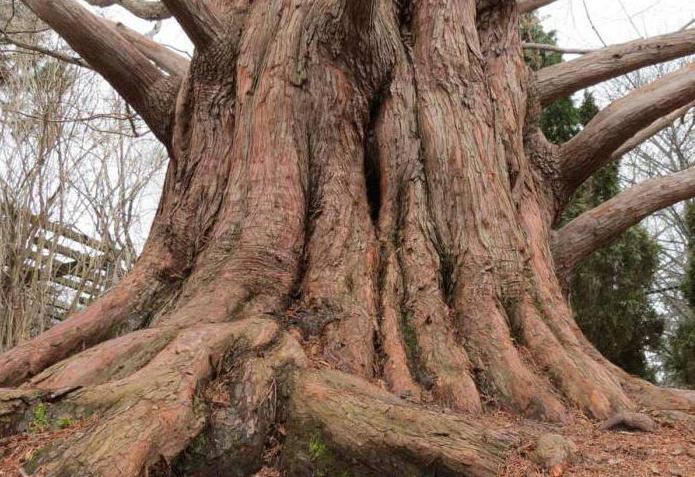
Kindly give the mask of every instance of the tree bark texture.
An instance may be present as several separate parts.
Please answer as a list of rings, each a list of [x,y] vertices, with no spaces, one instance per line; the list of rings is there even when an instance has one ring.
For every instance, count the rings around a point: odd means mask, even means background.
[[[22,430],[35,405],[49,403],[51,416],[95,417],[89,428],[38,453],[27,471],[54,476],[154,476],[164,468],[176,475],[251,475],[259,469],[270,439],[281,440],[284,451],[277,463],[289,475],[447,475],[495,476],[518,436],[486,427],[477,415],[497,408],[542,420],[565,421],[575,408],[597,420],[645,405],[693,411],[695,399],[684,392],[658,389],[623,373],[600,356],[578,330],[557,276],[550,246],[559,200],[554,184],[558,151],[539,138],[534,76],[524,64],[518,30],[519,7],[512,1],[487,2],[484,10],[473,0],[370,1],[366,0],[163,1],[197,46],[186,73],[181,62],[137,39],[127,43],[141,66],[140,82],[118,71],[123,57],[99,58],[79,33],[60,34],[116,87],[125,90],[168,148],[171,160],[152,234],[133,273],[87,310],[0,356],[0,385],[19,387],[0,391],[0,420],[4,434]],[[66,28],[61,2],[25,1],[54,29]],[[128,32],[109,25],[114,40],[128,42]],[[160,59],[168,75],[149,71]],[[162,109],[171,90],[175,95],[170,112]],[[668,101],[674,109],[694,100]]]

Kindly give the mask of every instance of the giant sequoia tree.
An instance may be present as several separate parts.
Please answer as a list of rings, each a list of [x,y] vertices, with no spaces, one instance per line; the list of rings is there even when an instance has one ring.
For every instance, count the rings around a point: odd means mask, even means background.
[[[239,0],[89,1],[96,5],[119,4],[146,18],[175,17],[196,47],[191,63],[149,39],[97,17],[73,0],[23,0],[26,4],[112,85],[142,117],[169,151],[170,166],[151,235],[133,272],[93,305],[38,337],[0,356],[0,384],[17,387],[0,392],[2,432],[21,430],[31,407],[43,402],[50,414],[90,418],[88,426],[38,453],[29,470],[48,475],[151,476],[161,462],[174,460],[190,475],[249,475],[258,469],[267,441],[282,440],[281,466],[290,475],[312,475],[311,465],[329,466],[316,475],[468,475],[495,475],[510,441],[508,433],[484,428],[474,415],[494,406],[532,418],[562,422],[574,408],[596,419],[639,407],[694,410],[695,396],[682,391],[656,388],[609,363],[588,343],[575,324],[559,281],[581,260],[651,212],[695,194],[695,170],[644,182],[553,230],[570,196],[592,173],[659,126],[662,119],[695,99],[695,63],[620,99],[600,112],[581,132],[560,147],[548,143],[537,126],[542,107],[577,90],[637,68],[695,52],[695,29],[615,46],[532,73],[524,64],[518,27],[519,13],[551,2],[547,0],[374,1],[370,0]]]

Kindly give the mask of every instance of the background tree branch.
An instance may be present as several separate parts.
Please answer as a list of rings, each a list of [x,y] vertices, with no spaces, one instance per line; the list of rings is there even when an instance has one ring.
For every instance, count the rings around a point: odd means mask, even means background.
[[[579,58],[544,68],[536,73],[536,82],[538,90],[539,100],[544,106],[558,99],[590,86],[648,65],[666,61],[695,53],[695,28],[678,32],[630,42],[608,47],[586,54]]]
[[[520,13],[527,13],[545,6],[555,2],[557,0],[517,0],[518,5]]]
[[[178,82],[166,76],[137,48],[117,32],[114,26],[93,14],[73,0],[56,0],[49,2],[38,0],[22,0],[40,18],[57,32],[92,68],[103,76],[114,88],[142,117],[156,136],[166,145],[170,140],[168,128]]]
[[[86,0],[87,3],[94,6],[105,7],[116,5],[120,6],[127,10],[134,15],[140,18],[151,21],[169,18],[172,16],[165,6],[161,1],[127,0]]]
[[[69,64],[91,69],[89,65],[80,58],[68,55],[39,46],[13,39],[10,35],[3,33],[2,36],[3,40],[21,49],[38,53],[54,58]]]
[[[631,151],[652,137],[657,134],[683,116],[691,109],[695,107],[695,102],[691,102],[685,106],[674,111],[666,116],[658,119],[635,135],[627,141],[618,149],[612,154],[612,159],[618,159]]]
[[[585,54],[597,51],[593,49],[569,48],[562,47],[555,45],[542,43],[522,42],[522,48],[527,49],[556,52],[564,54]]]
[[[115,26],[119,33],[131,43],[144,55],[169,74],[181,76],[185,75],[189,67],[189,62],[186,58],[167,47],[133,30],[121,23],[114,23]]]
[[[179,23],[196,47],[201,48],[206,47],[209,43],[222,34],[223,28],[220,22],[220,17],[222,13],[212,2],[203,0],[163,0],[163,2]]]

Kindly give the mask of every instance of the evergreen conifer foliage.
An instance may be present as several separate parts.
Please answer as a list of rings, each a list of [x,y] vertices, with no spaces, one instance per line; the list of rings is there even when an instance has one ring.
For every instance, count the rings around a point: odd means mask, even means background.
[[[695,203],[689,201],[685,208],[685,219],[688,236],[687,265],[685,277],[681,287],[683,295],[691,312],[689,316],[678,324],[668,342],[666,364],[667,369],[671,372],[673,378],[678,384],[690,387],[695,387]]]

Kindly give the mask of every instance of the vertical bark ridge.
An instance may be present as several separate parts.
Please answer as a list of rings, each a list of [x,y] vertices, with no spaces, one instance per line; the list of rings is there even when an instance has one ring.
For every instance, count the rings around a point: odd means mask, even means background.
[[[299,57],[298,50],[304,46],[303,30],[295,28],[295,22],[304,22],[310,9],[307,5],[295,10],[274,1],[270,6],[254,8],[249,14],[249,24],[256,25],[256,35],[245,34],[241,39],[235,85],[237,125],[233,131],[220,131],[233,136],[232,146],[216,159],[229,165],[228,181],[216,223],[210,235],[211,244],[198,258],[195,270],[180,300],[181,305],[174,316],[164,318],[167,323],[192,323],[204,316],[207,321],[221,321],[261,313],[279,313],[283,311],[300,263],[306,211],[305,195],[308,149],[305,126],[300,119],[303,113],[309,110],[308,96],[293,80],[299,70],[294,59]]]
[[[535,360],[544,370],[555,385],[573,405],[577,407],[599,419],[604,419],[610,416],[614,410],[613,404],[602,390],[594,377],[585,373],[578,363],[574,360],[538,315],[538,311],[530,298],[526,298],[520,304],[518,321],[523,331],[522,335],[523,343],[527,346]],[[551,354],[547,350],[554,350]]]
[[[508,12],[502,31],[489,39],[483,30],[483,44],[477,30],[475,1],[431,2],[424,1],[417,4],[414,14],[414,58],[419,100],[417,108],[422,140],[423,159],[440,256],[450,263],[449,282],[441,285],[451,293],[451,303],[475,368],[481,393],[523,412],[552,419],[562,419],[565,409],[546,385],[524,363],[513,342],[502,302],[520,294],[523,289],[525,269],[524,236],[518,224],[510,173],[510,157],[524,153],[518,125],[525,112],[525,93],[521,85],[525,70],[514,52],[519,49],[518,38],[512,26],[516,17]]]
[[[334,315],[327,322],[324,349],[325,356],[340,369],[364,376],[373,376],[375,353],[373,346],[373,336],[375,331],[376,301],[375,291],[378,259],[375,233],[368,206],[363,154],[367,106],[364,96],[337,68],[326,75],[324,87],[319,88],[313,100],[314,108],[320,111],[332,111],[317,118],[317,130],[311,134],[311,155],[319,178],[317,186],[320,197],[312,234],[307,249],[309,260],[302,288],[302,306],[313,313]],[[335,247],[335,243],[342,243],[343,247]]]
[[[481,274],[475,284],[457,291],[457,297],[461,300],[454,303],[464,311],[460,317],[468,350],[472,360],[483,399],[515,410],[531,417],[561,422],[566,416],[564,406],[547,383],[537,375],[531,367],[524,361],[511,336],[510,324],[505,310],[495,296],[481,291],[486,281],[489,287],[492,280],[489,275]]]
[[[359,25],[350,24],[345,31],[338,30],[333,41],[343,44],[344,56],[337,59],[318,51],[318,61],[308,66],[305,78],[309,88],[311,117],[316,127],[309,132],[310,166],[315,187],[315,197],[310,236],[305,247],[306,265],[300,290],[300,306],[307,319],[316,321],[323,329],[322,345],[324,358],[339,369],[367,377],[374,377],[379,371],[377,321],[379,313],[378,297],[379,257],[374,224],[378,214],[378,185],[366,175],[375,172],[370,155],[370,128],[379,108],[379,96],[388,80],[393,48],[392,6],[385,4],[369,10],[369,18],[363,18]],[[349,18],[353,13],[354,4],[347,12]],[[372,25],[385,26],[376,30]]]
[[[396,391],[412,391],[412,377],[439,402],[465,411],[479,411],[481,407],[479,396],[470,372],[470,362],[452,326],[450,310],[445,302],[440,283],[439,271],[441,267],[438,255],[429,236],[433,227],[428,212],[423,170],[420,160],[420,142],[417,136],[418,125],[415,111],[416,95],[411,65],[404,50],[400,56],[384,107],[383,115],[378,121],[377,136],[384,198],[379,223],[380,241],[382,245],[382,259],[386,268],[385,286],[382,290],[382,301],[384,312],[383,328],[387,344],[386,363],[386,378]]]

